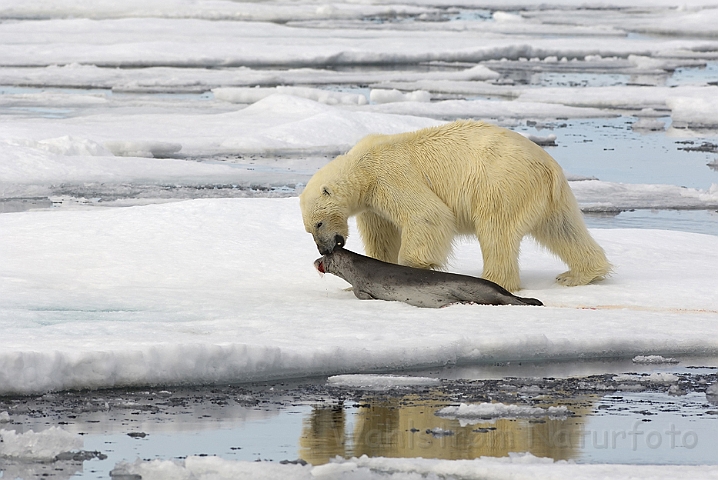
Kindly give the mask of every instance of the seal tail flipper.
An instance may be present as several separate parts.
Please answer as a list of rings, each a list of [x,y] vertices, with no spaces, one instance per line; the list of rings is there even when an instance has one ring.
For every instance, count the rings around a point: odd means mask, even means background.
[[[456,303],[468,303],[502,305],[522,305],[543,306],[542,302],[536,298],[521,297],[514,295],[499,285],[493,283],[492,288],[496,290],[491,293],[484,292],[484,294],[479,295],[472,289],[465,289],[460,286],[450,289],[448,293],[456,300]]]
[[[539,300],[534,298],[526,297],[520,297],[516,296],[515,298],[522,302],[526,305],[537,306],[543,306],[544,304]]]

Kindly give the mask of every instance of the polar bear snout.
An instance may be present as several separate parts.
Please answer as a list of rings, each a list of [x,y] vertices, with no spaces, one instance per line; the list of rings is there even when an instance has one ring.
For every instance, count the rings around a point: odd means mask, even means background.
[[[339,248],[344,247],[345,243],[345,238],[342,236],[338,234],[334,236],[335,248]]]
[[[323,240],[315,237],[315,242],[320,254],[324,255],[328,255],[332,253],[335,249],[343,247],[345,244],[345,237],[337,233],[334,237],[327,240]]]

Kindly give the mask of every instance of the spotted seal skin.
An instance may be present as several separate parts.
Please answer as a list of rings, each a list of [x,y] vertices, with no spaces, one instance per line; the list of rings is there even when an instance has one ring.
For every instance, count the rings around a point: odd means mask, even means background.
[[[338,276],[352,285],[354,294],[360,299],[377,299],[403,302],[419,307],[437,308],[456,303],[469,303],[499,305],[527,305],[542,306],[542,302],[536,299],[517,297],[496,283],[476,277],[408,267],[385,262],[349,251],[343,248],[337,248],[331,253],[323,256],[314,262],[315,268],[322,273],[330,273]]]

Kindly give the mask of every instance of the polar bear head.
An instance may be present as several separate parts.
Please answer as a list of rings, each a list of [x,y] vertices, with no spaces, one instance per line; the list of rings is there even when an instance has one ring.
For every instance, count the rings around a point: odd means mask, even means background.
[[[324,255],[332,253],[335,248],[344,246],[348,233],[348,225],[349,209],[339,183],[327,180],[321,170],[310,179],[300,197],[300,204],[305,230],[312,235],[320,254]]]

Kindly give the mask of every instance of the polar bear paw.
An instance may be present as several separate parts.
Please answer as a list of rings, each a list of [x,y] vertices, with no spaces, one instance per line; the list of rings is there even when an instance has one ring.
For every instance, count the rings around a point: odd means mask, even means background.
[[[557,283],[561,285],[568,286],[577,286],[584,285],[588,284],[594,280],[601,278],[602,277],[592,274],[587,274],[570,270],[563,273],[559,274],[556,278]]]

